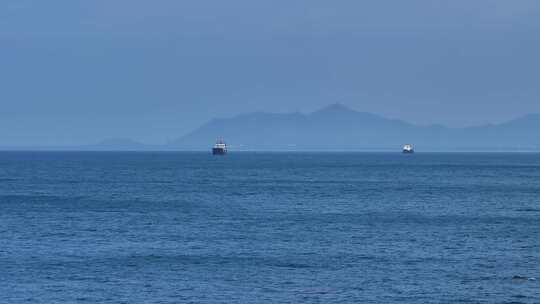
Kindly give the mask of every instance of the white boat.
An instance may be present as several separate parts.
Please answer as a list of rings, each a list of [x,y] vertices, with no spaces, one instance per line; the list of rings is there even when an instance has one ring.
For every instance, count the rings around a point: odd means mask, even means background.
[[[403,153],[414,153],[414,149],[412,144],[405,144],[403,147]]]
[[[213,155],[225,155],[227,152],[227,146],[225,142],[223,140],[219,139],[213,147],[212,149]]]

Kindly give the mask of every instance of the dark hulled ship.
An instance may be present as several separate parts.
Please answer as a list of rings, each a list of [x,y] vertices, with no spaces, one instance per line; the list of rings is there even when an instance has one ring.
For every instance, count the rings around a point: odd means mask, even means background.
[[[215,144],[212,149],[213,156],[214,155],[223,155],[227,154],[227,146],[225,142],[223,140],[219,139]]]

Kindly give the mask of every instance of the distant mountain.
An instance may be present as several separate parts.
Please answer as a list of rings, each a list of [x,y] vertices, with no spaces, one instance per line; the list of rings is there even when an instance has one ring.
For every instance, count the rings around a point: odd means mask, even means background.
[[[261,112],[245,114],[230,118],[212,120],[185,136],[171,143],[168,147],[176,149],[208,149],[218,137],[224,138],[233,150],[356,150],[399,151],[403,143],[413,143],[419,151],[443,151],[540,150],[540,137],[537,132],[540,128],[540,115],[530,115],[503,124],[464,128],[449,128],[439,125],[423,126],[411,124],[400,120],[388,119],[374,114],[355,111],[340,104],[333,104],[310,114],[295,113],[285,114],[261,113]]]
[[[439,125],[422,126],[395,119],[389,119],[370,113],[355,111],[340,104],[334,104],[309,114],[295,113],[280,114],[259,112],[244,114],[229,118],[211,120],[190,133],[166,145],[147,145],[128,139],[108,139],[93,145],[62,147],[1,147],[0,150],[65,150],[88,151],[147,151],[170,150],[209,150],[217,138],[223,138],[228,144],[231,151],[253,150],[266,151],[293,150],[330,151],[334,150],[367,151],[399,151],[404,143],[413,143],[417,151],[540,151],[540,114],[531,114],[505,123],[463,128],[450,128]]]

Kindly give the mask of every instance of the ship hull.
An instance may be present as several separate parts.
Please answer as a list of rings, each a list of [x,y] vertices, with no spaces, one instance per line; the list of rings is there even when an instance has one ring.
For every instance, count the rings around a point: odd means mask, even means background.
[[[403,150],[403,153],[406,154],[413,154],[414,152],[414,150]]]
[[[226,149],[218,148],[213,148],[212,151],[213,155],[224,155],[228,152],[227,151]]]

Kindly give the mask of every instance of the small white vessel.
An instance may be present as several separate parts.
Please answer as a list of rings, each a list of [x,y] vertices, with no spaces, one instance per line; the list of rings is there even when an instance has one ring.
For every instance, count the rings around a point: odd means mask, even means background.
[[[212,149],[213,155],[225,155],[227,152],[227,146],[225,142],[221,139],[218,139],[216,143],[213,147]]]
[[[412,144],[405,144],[403,147],[403,153],[408,153],[406,154],[414,153],[414,149]]]

